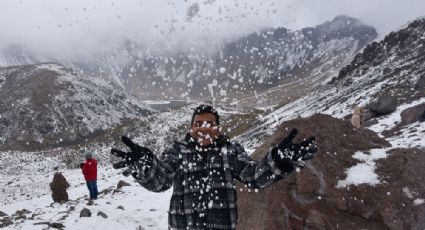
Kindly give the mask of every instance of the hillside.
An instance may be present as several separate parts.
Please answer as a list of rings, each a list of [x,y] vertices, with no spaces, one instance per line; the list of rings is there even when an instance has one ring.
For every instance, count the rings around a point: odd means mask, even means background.
[[[341,69],[328,76],[320,75],[324,82],[311,79],[312,91],[299,98],[277,106],[274,110],[269,107],[262,112],[239,108],[238,100],[232,105],[217,105],[223,120],[236,119],[227,122],[227,132],[243,133],[233,140],[240,142],[253,157],[259,159],[282,139],[293,126],[301,130],[294,142],[299,142],[311,135],[316,135],[319,151],[303,170],[298,170],[273,186],[263,190],[251,190],[242,185],[238,187],[241,229],[300,229],[309,228],[330,229],[334,228],[351,229],[423,229],[425,225],[425,172],[423,167],[425,143],[423,136],[425,132],[425,123],[421,117],[425,110],[425,95],[424,72],[420,67],[424,65],[425,19],[419,19],[386,36],[383,40],[369,44]],[[0,224],[9,228],[20,228],[41,229],[54,223],[77,229],[95,228],[110,229],[122,228],[159,229],[167,228],[166,209],[171,192],[153,194],[136,184],[133,179],[120,176],[121,171],[112,169],[111,162],[116,161],[109,154],[111,147],[125,148],[119,141],[119,136],[125,133],[141,145],[150,147],[157,155],[169,145],[173,139],[181,137],[187,131],[192,109],[198,102],[175,110],[139,117],[109,131],[104,140],[83,146],[96,154],[101,163],[99,186],[102,192],[100,199],[89,205],[83,179],[77,167],[83,156],[74,147],[66,147],[45,151],[22,152],[18,151],[0,152],[0,161],[3,172],[0,176],[2,203]],[[71,183],[70,202],[62,204],[52,204],[48,185],[55,171],[62,171]],[[348,120],[355,106],[363,106],[368,112],[365,128],[355,129]],[[394,109],[384,114],[373,112],[377,103],[388,97],[395,99]],[[10,88],[6,84],[13,74],[5,72],[0,77],[1,90]],[[132,186],[115,190],[116,185],[120,179],[126,180]],[[92,217],[79,217],[82,208],[92,210]],[[272,103],[274,98],[267,94],[259,94]],[[99,211],[105,213],[108,217],[96,216]],[[243,118],[250,119],[250,123],[241,123]]]
[[[118,47],[107,47],[92,59],[84,60],[72,60],[48,57],[39,57],[23,47],[15,46],[0,52],[0,66],[24,64],[32,64],[48,60],[61,63],[73,69],[80,74],[94,78],[101,78],[125,89],[141,99],[184,99],[188,98],[205,100],[213,98],[227,102],[255,95],[279,85],[295,82],[298,86],[298,91],[287,92],[295,98],[300,96],[316,84],[320,84],[352,60],[353,56],[375,38],[377,34],[374,28],[364,24],[357,19],[346,16],[338,16],[332,20],[316,26],[294,31],[282,27],[276,28],[268,28],[225,42],[220,49],[212,53],[206,53],[201,50],[189,50],[177,52],[166,52],[158,53],[127,40]],[[242,104],[247,107],[276,105],[274,101],[266,100],[257,104],[255,100],[245,100]],[[278,97],[279,93],[275,93],[268,97],[275,98],[279,105],[287,102],[286,96]]]
[[[75,145],[92,138],[107,130],[117,126],[127,120],[149,114],[152,110],[148,106],[141,103],[122,89],[102,80],[80,76],[73,71],[59,64],[51,63],[0,68],[0,114],[1,150],[30,150]]]
[[[246,136],[258,136],[269,135],[276,126],[276,121],[292,119],[298,116],[305,117],[317,113],[329,114],[335,117],[342,118],[349,116],[355,106],[362,106],[367,108],[383,96],[390,96],[396,98],[398,107],[395,112],[399,114],[406,109],[424,103],[425,94],[424,85],[425,72],[420,66],[424,65],[424,58],[425,48],[424,44],[425,30],[425,19],[418,19],[400,30],[387,35],[382,41],[370,43],[361,53],[358,53],[352,62],[335,75],[331,81],[303,97],[288,104],[265,116],[255,124],[256,128],[247,133]],[[389,115],[379,118],[379,123],[374,126],[380,126],[379,132],[389,129],[396,124],[387,124],[383,121],[393,115]],[[396,120],[402,119],[399,116]]]

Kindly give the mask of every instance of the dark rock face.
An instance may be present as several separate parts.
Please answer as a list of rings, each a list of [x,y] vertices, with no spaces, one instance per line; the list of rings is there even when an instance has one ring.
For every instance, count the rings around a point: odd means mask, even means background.
[[[408,124],[419,121],[422,121],[424,113],[425,113],[425,103],[424,103],[405,110],[400,114],[402,124]]]
[[[369,105],[368,108],[373,112],[378,115],[386,115],[391,113],[395,111],[397,108],[398,103],[397,102],[397,98],[393,96],[387,95],[383,95],[385,96],[382,96],[375,102]]]
[[[52,197],[54,201],[55,202],[59,202],[59,203],[68,201],[68,195],[66,191],[66,189],[70,186],[65,177],[59,172],[58,172],[54,174],[53,180],[50,184],[50,188],[52,192]]]
[[[394,127],[392,129],[383,131],[382,134],[386,137],[390,137],[396,134],[398,134],[401,129],[407,125],[411,124],[415,122],[421,122],[425,120],[425,104],[421,104],[407,109],[402,112],[401,111],[400,117],[401,115],[401,122]]]
[[[415,85],[416,88],[420,88],[421,89],[425,88],[425,76],[421,76],[417,83]]]
[[[269,230],[278,229],[413,229],[423,229],[425,225],[425,205],[415,205],[415,200],[425,196],[425,169],[421,164],[425,159],[425,151],[417,149],[398,149],[388,152],[388,157],[377,160],[375,172],[379,177],[381,183],[374,185],[363,184],[346,187],[338,187],[338,181],[346,179],[346,170],[358,164],[358,160],[353,158],[353,154],[358,151],[367,151],[372,148],[388,147],[389,143],[379,137],[373,132],[366,129],[354,130],[349,122],[318,114],[308,118],[298,119],[285,122],[279,126],[273,136],[268,140],[254,153],[254,157],[261,159],[270,147],[278,143],[294,126],[301,131],[294,142],[298,142],[311,135],[315,135],[318,142],[319,151],[307,166],[298,173],[294,173],[271,186],[256,193],[247,191],[245,187],[238,188],[239,229],[265,229]]]
[[[424,205],[417,202],[425,196],[425,171],[423,168],[423,162],[425,159],[425,151],[418,149],[396,149],[389,152],[388,158],[377,161],[377,173],[386,183],[379,186],[372,191],[381,194],[387,195],[374,202],[375,208],[367,207],[380,214],[383,222],[391,229],[425,229],[425,209]]]

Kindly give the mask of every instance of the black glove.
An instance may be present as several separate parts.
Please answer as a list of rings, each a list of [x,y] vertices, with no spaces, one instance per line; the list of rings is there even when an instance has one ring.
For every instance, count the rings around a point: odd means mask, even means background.
[[[301,167],[301,168],[305,166],[305,160],[313,159],[313,154],[317,152],[317,147],[315,143],[315,137],[311,137],[307,139],[300,143],[296,144],[292,143],[292,141],[298,133],[298,130],[294,128],[285,139],[284,139],[279,143],[278,147],[272,150],[272,157],[280,169],[286,172],[290,172],[296,167]]]
[[[80,163],[80,169],[82,169],[84,165],[84,163]]]
[[[124,159],[124,160],[113,164],[113,169],[118,169],[126,167],[130,168],[126,170],[122,173],[126,176],[131,175],[136,176],[137,172],[139,166],[143,167],[145,166],[149,166],[152,161],[154,157],[152,151],[145,147],[142,147],[136,144],[127,137],[122,135],[122,140],[124,144],[125,144],[130,148],[131,152],[124,152],[120,150],[113,148],[111,150],[111,154]]]

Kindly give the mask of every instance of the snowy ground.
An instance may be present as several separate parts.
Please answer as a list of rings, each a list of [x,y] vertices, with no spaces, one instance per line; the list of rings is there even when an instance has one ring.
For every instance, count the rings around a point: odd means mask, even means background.
[[[91,205],[87,204],[88,191],[85,185],[84,180],[79,169],[69,170],[59,164],[59,169],[67,179],[71,186],[68,190],[70,201],[63,205],[53,203],[48,185],[52,180],[54,172],[51,168],[52,163],[57,159],[45,158],[42,162],[38,157],[20,155],[18,160],[11,161],[9,153],[0,153],[0,167],[2,171],[0,178],[0,199],[1,211],[12,216],[16,211],[24,209],[31,211],[26,220],[15,220],[13,224],[4,229],[46,229],[46,225],[33,225],[42,222],[59,222],[65,225],[67,229],[167,229],[167,213],[171,190],[161,193],[153,193],[146,190],[133,181],[131,177],[123,177],[119,171],[112,169],[109,164],[99,168],[99,177],[98,184],[100,192],[105,189],[114,190],[119,180],[124,180],[132,184],[132,186],[122,188],[120,192],[103,194]],[[425,148],[425,141],[423,137],[425,132],[425,122],[417,122],[404,127],[398,135],[389,139],[392,147],[381,150],[372,150],[368,153],[359,152],[352,156],[358,160],[358,164],[346,170],[347,176],[339,181],[340,188],[350,185],[368,184],[372,186],[381,183],[379,176],[375,174],[376,160],[386,157],[388,150],[398,147],[414,147]],[[425,98],[409,104],[400,105],[396,112],[380,118],[378,123],[368,128],[380,134],[382,131],[390,129],[400,122],[400,113],[405,109],[424,102]],[[89,209],[92,213],[91,217],[80,218],[79,214],[84,207]],[[280,123],[281,119],[268,119],[268,127],[276,127],[275,123]],[[5,165],[5,161],[13,162],[19,166],[12,167]],[[419,198],[415,201],[419,206],[424,203],[425,198]],[[96,215],[100,210],[109,217],[105,218]],[[242,144],[246,144],[248,140],[240,140]],[[34,214],[34,220],[27,219]],[[125,210],[116,208],[121,205]],[[104,149],[104,154],[109,151]],[[286,111],[288,117],[290,111]]]
[[[88,192],[80,170],[70,170],[62,172],[72,186],[67,190],[70,201],[64,204],[53,203],[51,196],[46,186],[42,186],[44,195],[42,195],[32,196],[32,194],[18,196],[16,202],[7,204],[3,204],[0,210],[9,215],[13,215],[17,211],[25,208],[32,212],[27,217],[34,215],[34,220],[26,220],[16,224],[8,226],[4,229],[45,229],[48,225],[33,225],[42,222],[59,222],[65,225],[67,229],[100,229],[105,230],[109,229],[113,230],[120,229],[167,229],[167,211],[171,194],[171,190],[161,193],[154,193],[148,191],[134,182],[130,177],[126,178],[117,171],[108,166],[99,168],[99,176],[98,183],[99,191],[106,189],[112,190],[109,193],[100,195],[93,205],[88,205]],[[39,184],[48,185],[53,178],[53,174],[45,177],[36,177],[35,183]],[[120,179],[130,183],[132,185],[121,188],[119,192],[112,193]],[[80,212],[83,208],[87,208],[92,212],[92,217],[79,217]],[[96,215],[100,211],[106,214],[107,218]],[[117,207],[123,206],[123,210]]]

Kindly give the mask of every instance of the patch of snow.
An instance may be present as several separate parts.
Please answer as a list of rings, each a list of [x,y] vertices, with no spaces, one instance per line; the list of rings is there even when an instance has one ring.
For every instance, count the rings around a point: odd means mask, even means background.
[[[368,128],[378,133],[381,133],[382,131],[390,129],[397,125],[397,124],[401,122],[401,115],[400,117],[401,112],[402,112],[407,109],[423,103],[425,103],[425,97],[420,99],[412,102],[408,104],[399,105],[396,110],[392,113],[388,115],[380,117],[377,124],[371,126]]]
[[[410,188],[405,187],[402,189],[405,194],[406,194],[408,198],[412,199],[414,197],[412,193],[409,189]]]
[[[379,159],[386,158],[387,154],[385,149],[371,149],[369,154],[365,154],[362,152],[356,152],[352,157],[359,160],[362,162],[346,170],[347,177],[343,180],[338,181],[337,186],[338,188],[342,188],[347,187],[350,185],[358,185],[362,184],[377,185],[381,182],[378,176],[375,172],[376,166],[375,160]]]
[[[425,200],[423,199],[416,199],[415,198],[414,203],[415,206],[424,204],[425,202]]]
[[[142,102],[145,104],[149,105],[154,104],[164,104],[162,105],[170,104],[170,101],[160,100],[143,100]]]

